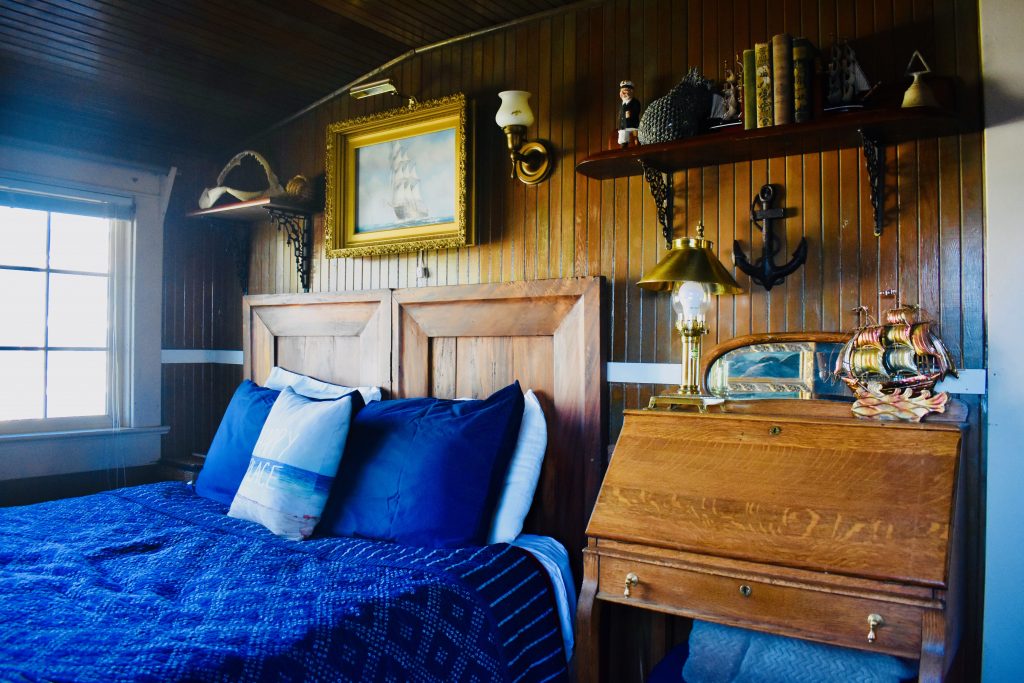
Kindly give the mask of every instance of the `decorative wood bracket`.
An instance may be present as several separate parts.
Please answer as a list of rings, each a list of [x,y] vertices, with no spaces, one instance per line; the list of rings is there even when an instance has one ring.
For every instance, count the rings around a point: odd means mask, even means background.
[[[733,257],[735,265],[751,277],[752,281],[770,291],[772,287],[783,282],[786,277],[794,272],[805,262],[807,254],[807,239],[802,237],[790,261],[781,266],[775,266],[774,256],[779,252],[780,246],[774,232],[774,221],[784,218],[784,209],[780,207],[772,208],[776,193],[776,186],[767,183],[752,200],[750,217],[752,222],[763,232],[763,246],[762,257],[752,263],[747,259],[738,241],[734,241]],[[760,211],[756,208],[758,204],[762,205]]]
[[[862,142],[862,147],[869,179],[870,191],[870,199],[873,211],[874,225],[873,233],[877,238],[881,235],[884,222],[886,146],[863,129],[858,129]]]
[[[648,165],[641,159],[639,163],[643,171],[643,175],[648,184],[657,209],[658,222],[662,227],[662,231],[668,249],[672,247],[673,235],[672,225],[673,205],[673,173],[664,173]]]
[[[288,209],[277,206],[266,206],[266,211],[278,230],[285,232],[288,244],[293,247],[297,274],[304,292],[310,292],[310,269],[312,245],[312,220],[310,214],[303,211]]]

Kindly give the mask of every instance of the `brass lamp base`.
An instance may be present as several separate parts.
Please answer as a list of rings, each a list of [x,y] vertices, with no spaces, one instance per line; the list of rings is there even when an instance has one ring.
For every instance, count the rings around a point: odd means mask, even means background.
[[[696,406],[700,412],[705,413],[708,405],[716,405],[724,403],[724,399],[710,395],[677,393],[652,396],[648,406],[648,410],[676,410]]]

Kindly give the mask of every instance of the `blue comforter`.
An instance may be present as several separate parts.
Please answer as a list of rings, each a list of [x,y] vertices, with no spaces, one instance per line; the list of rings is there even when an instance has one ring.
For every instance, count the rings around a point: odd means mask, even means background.
[[[227,517],[223,506],[196,496],[187,485],[169,482],[18,508],[0,509],[0,681],[541,681],[566,679],[565,656],[548,576],[527,552],[504,544],[453,550],[430,550],[344,538],[297,542],[280,539],[254,523]]]

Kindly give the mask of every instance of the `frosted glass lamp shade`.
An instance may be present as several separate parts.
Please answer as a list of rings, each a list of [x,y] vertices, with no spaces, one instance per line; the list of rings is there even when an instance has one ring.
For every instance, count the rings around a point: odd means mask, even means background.
[[[531,95],[528,91],[509,90],[498,93],[501,103],[495,118],[497,125],[502,128],[514,125],[528,127],[534,122],[534,116],[528,101]]]

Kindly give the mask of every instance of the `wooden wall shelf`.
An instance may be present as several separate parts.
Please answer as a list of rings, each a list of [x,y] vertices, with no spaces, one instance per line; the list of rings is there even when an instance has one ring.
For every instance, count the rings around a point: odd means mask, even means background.
[[[233,254],[243,294],[247,294],[250,237],[248,226],[253,222],[269,219],[278,229],[285,232],[288,244],[293,246],[297,273],[304,292],[309,292],[312,242],[312,209],[304,205],[275,198],[263,198],[221,205],[188,213],[186,217],[204,219],[215,222],[231,222],[237,227],[231,232]],[[236,229],[240,224],[242,229]]]
[[[679,141],[599,152],[589,156],[576,165],[577,172],[596,179],[609,179],[643,174],[642,163],[666,173],[692,168],[843,148],[862,147],[865,136],[877,144],[888,145],[917,139],[955,134],[959,129],[957,115],[946,110],[931,108],[908,109],[868,109],[823,115],[809,122],[749,130],[736,127],[722,129]]]
[[[874,218],[874,236],[881,236],[884,220],[886,146],[912,140],[956,134],[960,128],[956,113],[940,108],[867,109],[825,114],[810,122],[747,130],[735,126],[679,141],[600,152],[588,157],[576,165],[577,172],[597,180],[642,175],[648,182],[658,210],[658,219],[667,243],[672,244],[672,173],[685,169],[852,147],[862,147],[870,183],[870,196]],[[661,174],[668,175],[667,183]]]

